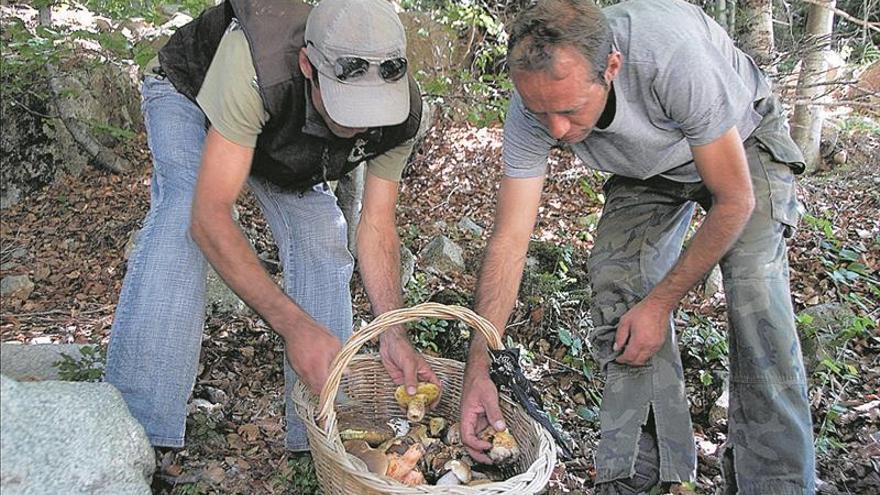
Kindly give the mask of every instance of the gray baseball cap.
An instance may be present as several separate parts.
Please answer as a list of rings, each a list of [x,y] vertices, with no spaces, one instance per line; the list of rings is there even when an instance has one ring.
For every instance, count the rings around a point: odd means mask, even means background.
[[[390,2],[386,0],[322,0],[311,12],[307,20],[305,38],[308,58],[317,69],[321,95],[329,117],[338,124],[348,127],[379,127],[399,124],[406,120],[410,110],[406,55],[406,41],[404,29]]]

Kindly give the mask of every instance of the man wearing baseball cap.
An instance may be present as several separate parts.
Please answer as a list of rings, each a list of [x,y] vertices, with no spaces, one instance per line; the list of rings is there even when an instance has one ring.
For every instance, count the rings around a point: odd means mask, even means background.
[[[352,330],[352,309],[349,284],[355,262],[348,250],[345,220],[326,182],[338,179],[363,162],[368,162],[361,219],[357,231],[359,268],[372,308],[376,315],[400,307],[399,242],[394,221],[399,179],[423,120],[419,88],[407,73],[405,32],[391,5],[386,0],[324,0],[314,7],[292,0],[227,0],[178,30],[147,69],[143,87],[143,111],[154,162],[150,209],[129,262],[113,325],[105,379],[118,388],[155,447],[183,447],[187,401],[196,378],[205,312],[205,282],[209,262],[226,283],[285,340],[286,356],[287,448],[297,451],[307,449],[305,430],[294,414],[290,391],[297,378],[317,393],[327,379],[330,363]],[[270,278],[232,217],[233,206],[246,181],[258,200],[277,243],[284,273],[283,290]],[[417,380],[440,383],[400,328],[383,334],[379,350],[386,368],[394,381],[414,388]]]

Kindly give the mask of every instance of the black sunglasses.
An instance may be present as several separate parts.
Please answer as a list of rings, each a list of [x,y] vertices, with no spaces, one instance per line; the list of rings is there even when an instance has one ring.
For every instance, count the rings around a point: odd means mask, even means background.
[[[314,43],[310,41],[306,43],[315,49],[313,50],[322,57],[327,64],[332,64],[334,71],[334,77],[338,80],[342,82],[354,81],[365,76],[367,73],[371,64],[376,64],[379,68],[379,73],[382,79],[387,82],[392,82],[397,81],[406,75],[408,64],[407,59],[403,57],[398,57],[381,60],[373,60],[361,57],[351,56],[347,56],[339,57],[332,61],[316,47]]]

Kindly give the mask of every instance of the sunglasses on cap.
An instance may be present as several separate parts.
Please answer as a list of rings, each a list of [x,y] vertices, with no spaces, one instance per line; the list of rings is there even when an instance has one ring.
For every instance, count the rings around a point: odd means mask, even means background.
[[[333,76],[341,82],[353,82],[365,76],[368,72],[370,65],[377,65],[379,69],[379,75],[385,82],[396,82],[406,75],[408,64],[407,59],[403,57],[397,57],[386,59],[376,59],[354,56],[342,56],[332,60],[319,50],[313,42],[309,41],[307,43],[327,64],[332,66],[334,70]]]

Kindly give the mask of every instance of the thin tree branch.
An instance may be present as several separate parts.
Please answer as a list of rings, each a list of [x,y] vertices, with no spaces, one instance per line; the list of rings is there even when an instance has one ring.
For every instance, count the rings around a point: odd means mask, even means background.
[[[850,22],[863,27],[880,33],[880,23],[874,23],[859,19],[851,15],[844,11],[834,7],[830,7],[827,3],[820,0],[801,0],[805,3],[816,5],[831,11],[837,15],[845,19]]]

